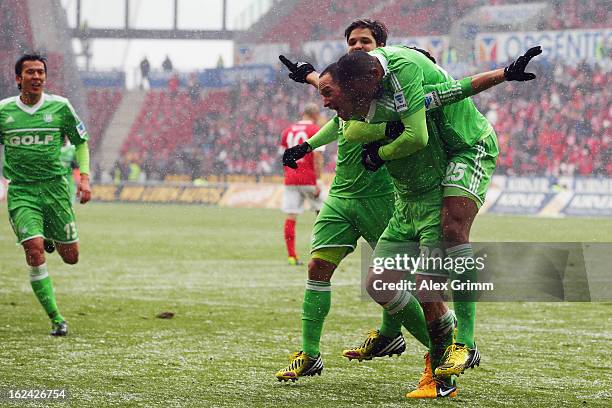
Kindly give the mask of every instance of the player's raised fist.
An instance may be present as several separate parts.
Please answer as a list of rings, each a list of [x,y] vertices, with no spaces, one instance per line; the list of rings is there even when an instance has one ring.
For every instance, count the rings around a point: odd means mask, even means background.
[[[385,162],[379,155],[378,151],[382,144],[378,142],[370,142],[362,146],[362,163],[365,168],[370,171],[376,171],[383,166]]]
[[[299,168],[296,162],[305,156],[312,151],[311,146],[306,142],[302,143],[302,144],[286,149],[283,155],[282,162],[283,160],[283,165],[289,167],[293,169]]]
[[[538,55],[542,53],[541,46],[537,46],[529,49],[525,54],[521,56],[504,69],[504,78],[508,81],[527,81],[535,79],[536,75],[532,73],[526,73],[525,70],[527,66],[531,59]]]
[[[279,57],[280,61],[290,70],[289,78],[295,81],[301,83],[307,83],[306,77],[311,73],[316,71],[313,65],[307,62],[297,62],[293,63],[283,55],[280,55]]]

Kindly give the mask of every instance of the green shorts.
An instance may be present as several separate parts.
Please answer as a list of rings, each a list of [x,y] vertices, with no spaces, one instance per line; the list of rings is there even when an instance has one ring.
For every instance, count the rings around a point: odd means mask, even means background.
[[[400,197],[396,200],[395,210],[389,224],[381,236],[375,248],[373,256],[373,266],[381,267],[386,259],[401,260],[392,262],[392,266],[385,267],[385,269],[404,270],[413,274],[417,273],[422,274],[448,277],[448,273],[433,262],[413,268],[414,264],[403,260],[409,258],[415,259],[422,254],[427,257],[443,257],[442,242],[441,217],[442,199],[443,193],[441,187],[426,194],[408,198]]]
[[[8,205],[9,220],[16,235],[19,244],[35,237],[41,237],[61,243],[72,243],[78,241],[78,236],[73,208],[70,197],[68,182],[64,176],[48,181],[37,183],[19,184],[9,183],[7,199]]]
[[[394,192],[385,195],[367,198],[343,198],[331,196],[326,199],[317,218],[313,228],[311,247],[311,253],[321,248],[338,247],[347,247],[349,253],[355,249],[359,238],[362,237],[373,246],[378,240],[380,236],[385,229],[393,213],[394,205]]]
[[[479,208],[483,205],[491,179],[496,167],[497,158],[499,154],[497,135],[493,131],[489,136],[482,140],[472,147],[455,153],[449,157],[446,173],[442,185],[444,188],[444,197],[455,196],[462,196],[470,198],[474,200]]]

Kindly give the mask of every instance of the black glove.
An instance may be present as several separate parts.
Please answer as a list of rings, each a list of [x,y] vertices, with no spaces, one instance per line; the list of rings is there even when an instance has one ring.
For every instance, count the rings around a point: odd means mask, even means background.
[[[532,73],[526,73],[525,70],[528,64],[532,58],[542,53],[542,50],[540,46],[536,46],[529,49],[525,54],[521,56],[504,69],[504,78],[508,81],[527,81],[535,79],[536,75]]]
[[[376,171],[384,165],[385,161],[381,159],[378,153],[379,148],[382,146],[380,142],[370,142],[362,146],[362,163],[365,168],[370,171]]]
[[[296,82],[303,83],[307,83],[306,79],[307,75],[315,71],[313,65],[307,62],[299,62],[293,63],[283,55],[280,55],[279,57],[280,61],[290,70],[289,78]]]
[[[311,146],[306,142],[302,143],[302,144],[286,149],[283,155],[282,161],[284,166],[289,167],[293,169],[298,169],[297,161],[305,156],[312,151]]]
[[[397,138],[404,132],[405,128],[402,122],[400,121],[396,121],[392,122],[386,122],[385,135],[388,138],[394,140]]]

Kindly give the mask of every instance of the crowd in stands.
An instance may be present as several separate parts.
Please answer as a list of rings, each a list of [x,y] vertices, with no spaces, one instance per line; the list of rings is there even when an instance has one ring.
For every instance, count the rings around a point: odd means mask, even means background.
[[[527,84],[506,83],[476,97],[476,104],[494,126],[499,139],[500,151],[497,174],[558,176],[563,175],[586,176],[612,176],[612,92],[608,84],[612,78],[612,72],[607,72],[599,66],[582,65],[571,67],[559,62],[554,64],[539,64],[538,79]]]
[[[540,2],[542,0],[449,0],[423,1],[385,0],[377,2],[366,0],[358,0],[351,2],[339,0],[320,0],[313,9],[312,1],[300,1],[289,13],[267,29],[261,39],[262,42],[277,42],[280,37],[294,46],[300,45],[306,37],[309,40],[337,39],[347,25],[354,20],[357,10],[371,18],[380,20],[385,22],[391,33],[415,36],[440,35],[447,34],[453,23],[471,11],[475,7],[490,5],[501,5]],[[606,27],[610,20],[609,0],[549,0],[552,7],[551,18],[543,20],[538,29],[559,30],[587,27],[598,28]],[[305,19],[304,16],[313,16]]]
[[[269,84],[262,82],[243,83],[229,90],[211,91],[202,99],[192,88],[198,85],[194,83],[187,89],[179,89],[175,92],[166,90],[153,90],[148,93],[143,108],[122,149],[123,157],[116,167],[127,169],[130,163],[137,163],[149,180],[160,180],[171,174],[184,174],[193,179],[220,174],[270,175],[280,173],[279,151],[280,135],[285,127],[301,118],[301,111],[307,102],[317,100],[316,91],[310,87],[300,86],[285,78],[284,74]],[[330,157],[330,169],[333,170],[333,161]]]
[[[287,125],[300,118],[300,110],[309,101],[320,101],[313,89],[286,81],[284,75],[271,84],[259,82],[243,83],[232,89],[211,92],[201,99],[190,98],[188,90],[180,88],[174,98],[166,91],[151,91],[140,119],[133,127],[131,136],[123,147],[123,162],[117,164],[127,169],[132,162],[138,164],[148,179],[161,180],[170,175],[182,174],[193,180],[210,176],[236,174],[261,176],[281,173],[279,148],[280,134]],[[494,126],[499,137],[500,151],[497,174],[516,175],[612,175],[611,91],[608,85],[612,75],[598,66],[581,65],[573,68],[562,63],[550,64],[541,63],[535,69],[539,74],[538,79],[528,84],[506,83],[476,97],[476,104]],[[326,156],[326,171],[333,171],[335,163],[335,149],[328,149]]]

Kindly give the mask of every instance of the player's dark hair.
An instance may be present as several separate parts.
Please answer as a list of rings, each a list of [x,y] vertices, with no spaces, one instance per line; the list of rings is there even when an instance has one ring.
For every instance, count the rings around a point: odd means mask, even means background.
[[[15,73],[17,76],[21,76],[23,69],[24,62],[29,61],[39,61],[43,63],[45,73],[47,73],[47,62],[46,58],[41,55],[37,54],[24,54],[15,64]]]
[[[363,19],[359,19],[354,21],[346,28],[345,32],[345,36],[347,43],[352,31],[358,28],[365,28],[370,29],[378,47],[386,45],[388,34],[388,30],[385,24],[378,20]]]
[[[341,87],[346,90],[350,88],[350,84],[359,82],[366,79],[370,75],[372,68],[374,68],[375,57],[370,56],[369,54],[360,50],[358,50],[342,56],[338,61],[338,81]]]
[[[423,54],[431,61],[435,64],[437,63],[437,62],[433,56],[427,51],[423,49],[416,47],[412,46],[406,48],[412,49],[419,52]]]
[[[334,82],[338,81],[338,62],[334,62],[329,65],[321,72],[320,77],[324,75],[329,74]]]
[[[47,62],[46,58],[41,55],[37,54],[24,54],[15,64],[15,74],[20,77],[22,74],[24,62],[29,61],[39,61],[43,63],[44,67],[45,75],[47,72],[47,66],[46,62]],[[21,86],[19,83],[17,86],[19,90],[21,90]]]

